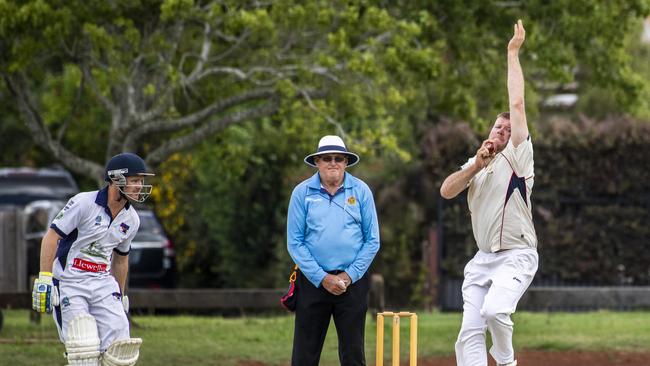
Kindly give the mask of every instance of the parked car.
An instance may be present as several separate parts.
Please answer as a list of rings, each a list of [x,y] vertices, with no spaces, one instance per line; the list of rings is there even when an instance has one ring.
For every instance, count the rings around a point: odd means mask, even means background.
[[[24,239],[26,243],[27,255],[27,270],[28,276],[37,276],[40,268],[40,244],[45,234],[54,218],[63,208],[67,201],[57,200],[39,200],[28,203],[23,210],[23,214],[25,219],[24,223]]]
[[[40,242],[54,217],[65,205],[68,199],[79,193],[79,189],[72,175],[63,168],[35,168],[19,167],[17,168],[0,168],[0,204],[22,209],[25,216],[24,236],[27,252],[27,276],[39,275]],[[172,244],[166,236],[162,227],[152,211],[145,207],[138,207],[137,210],[141,220],[140,228],[132,243],[129,258],[130,267],[129,274],[129,287],[175,287],[175,255]]]
[[[176,286],[176,269],[175,254],[172,242],[167,237],[161,225],[152,210],[145,208],[137,208],[140,219],[140,227],[136,235],[131,244],[131,248],[129,256],[129,286],[134,287],[161,288],[171,288]]]
[[[21,167],[19,168],[0,168],[0,204],[20,206],[24,206],[34,201],[45,200],[61,200],[66,201],[80,191],[72,175],[66,170],[59,168],[42,168],[38,169],[34,168]]]
[[[4,236],[0,235],[0,246],[12,245],[14,252],[25,253],[26,263],[16,265],[17,270],[24,273],[14,273],[10,276],[3,276],[3,270],[12,270],[8,268],[0,268],[0,282],[7,281],[12,283],[4,283],[1,287],[7,289],[14,289],[14,291],[30,291],[23,284],[29,284],[29,276],[37,276],[39,271],[40,243],[52,220],[69,199],[79,191],[77,184],[69,172],[61,168],[42,168],[13,167],[9,168],[0,168],[0,206],[5,210],[17,212],[19,217],[8,215],[4,219],[17,221],[6,222],[4,226],[0,223],[6,232]],[[18,242],[14,240],[2,241],[11,237],[16,238]],[[9,234],[11,230],[15,231]]]

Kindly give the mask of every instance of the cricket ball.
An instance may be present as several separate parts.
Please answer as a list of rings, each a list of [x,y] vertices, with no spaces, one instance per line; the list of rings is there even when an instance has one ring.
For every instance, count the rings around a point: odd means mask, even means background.
[[[490,154],[492,155],[493,154],[496,152],[496,148],[494,143],[490,141],[486,142],[485,146]]]

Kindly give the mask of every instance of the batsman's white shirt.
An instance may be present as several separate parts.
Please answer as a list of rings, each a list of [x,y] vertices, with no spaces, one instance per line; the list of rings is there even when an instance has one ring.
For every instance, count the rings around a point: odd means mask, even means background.
[[[113,220],[107,203],[109,191],[105,188],[99,191],[83,192],[71,198],[65,206],[52,222],[51,226],[62,238],[58,244],[55,263],[53,269],[53,276],[60,281],[75,280],[80,280],[91,277],[105,277],[110,276],[112,255],[114,251],[121,255],[127,255],[130,249],[130,243],[138,230],[140,221],[135,209],[128,203]]]
[[[480,250],[487,253],[494,252],[505,249],[526,248],[537,248],[537,239],[532,219],[531,203],[530,199],[534,181],[533,147],[529,137],[515,148],[510,140],[507,145],[490,163],[470,180],[468,194],[468,203],[472,221],[472,226],[475,239]],[[468,160],[461,168],[465,169],[474,163],[475,157]]]
[[[62,238],[58,244],[53,270],[55,284],[60,294],[60,305],[55,307],[53,314],[61,340],[66,342],[68,325],[79,314],[90,314],[95,318],[101,343],[100,350],[105,351],[114,341],[130,338],[129,325],[121,300],[122,295],[116,279],[110,274],[112,255],[127,255],[130,249],[130,243],[138,230],[140,221],[135,209],[128,203],[113,220],[108,205],[108,189],[81,193],[72,198],[52,222],[51,226]]]

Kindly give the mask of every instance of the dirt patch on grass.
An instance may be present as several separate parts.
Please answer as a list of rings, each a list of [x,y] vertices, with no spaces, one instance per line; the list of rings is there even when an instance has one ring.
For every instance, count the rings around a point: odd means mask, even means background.
[[[620,365],[633,366],[645,366],[650,365],[650,353],[607,352],[560,351],[522,351],[515,353],[518,361],[518,366],[616,366]],[[456,366],[456,362],[455,357],[451,357],[427,359],[418,360],[418,366]],[[494,361],[490,356],[488,366],[496,366]]]
[[[238,361],[238,366],[267,366],[264,363],[256,361],[240,361],[239,363]]]
[[[522,351],[517,353],[518,366],[624,366],[646,366],[650,365],[650,353],[608,352],[561,351]],[[454,356],[449,357],[431,358],[426,359],[422,358],[418,360],[418,366],[456,366],[456,361]],[[237,365],[242,366],[269,366],[262,362],[252,361],[242,361]],[[374,358],[367,357],[368,365],[374,365]],[[495,366],[494,360],[489,356],[488,366]],[[384,359],[384,365],[391,365],[390,360]],[[402,361],[401,366],[408,366],[408,361]]]

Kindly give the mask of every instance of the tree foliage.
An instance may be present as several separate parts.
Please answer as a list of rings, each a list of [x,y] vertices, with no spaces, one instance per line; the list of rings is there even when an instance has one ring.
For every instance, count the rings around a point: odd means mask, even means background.
[[[138,151],[155,167],[173,153],[188,149],[231,125],[283,113],[300,103],[308,107],[315,123],[322,121],[332,124],[341,132],[364,131],[359,138],[383,145],[396,119],[391,112],[418,96],[416,81],[436,76],[439,54],[435,47],[417,42],[421,29],[416,22],[392,17],[387,10],[358,1],[279,1],[269,2],[153,0],[105,2],[35,0],[23,2],[3,1],[0,5],[0,69],[7,88],[13,96],[34,139],[47,151],[76,173],[100,177],[104,159],[122,151]]]
[[[287,178],[299,175],[306,176],[312,171],[302,164],[303,152],[314,146],[302,146],[303,137],[312,133],[297,125],[289,126],[289,121],[265,120],[260,122],[249,122],[229,129],[202,144],[194,154],[179,154],[162,165],[164,176],[155,196],[159,215],[177,244],[178,261],[183,274],[182,283],[186,286],[243,287],[259,286],[272,287],[284,283],[290,264],[284,240],[288,194],[293,183]]]
[[[126,150],[141,153],[161,177],[154,198],[156,209],[176,243],[185,283],[200,286],[257,286],[279,284],[289,266],[284,240],[286,204],[292,187],[312,172],[301,161],[323,134],[339,133],[363,161],[352,173],[365,179],[374,190],[380,217],[382,248],[372,268],[386,274],[388,288],[397,298],[418,300],[415,292],[426,273],[421,262],[421,245],[436,222],[435,194],[443,178],[457,167],[456,156],[468,157],[477,145],[476,132],[483,132],[497,113],[507,109],[505,48],[517,18],[523,19],[528,34],[520,56],[526,79],[527,111],[533,132],[540,115],[539,103],[563,85],[576,81],[600,93],[593,106],[579,107],[587,116],[605,104],[618,113],[647,114],[647,66],[630,48],[641,18],[650,12],[650,1],[603,2],[598,0],[518,1],[318,1],[150,0],[122,1],[0,0],[0,70],[5,85],[0,88],[3,110],[0,143],[14,141],[8,155],[22,159],[59,161],[79,175],[101,177],[102,163],[113,154]],[[466,225],[452,233],[460,245],[459,253],[471,253],[474,248]],[[27,130],[34,141],[19,138]],[[445,268],[454,268],[456,262],[448,261]]]

